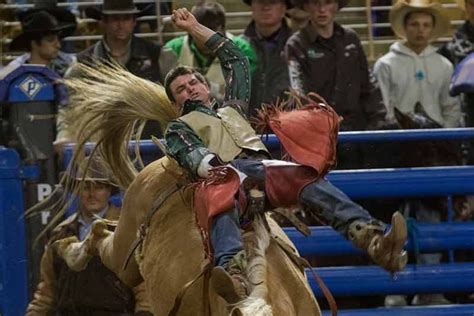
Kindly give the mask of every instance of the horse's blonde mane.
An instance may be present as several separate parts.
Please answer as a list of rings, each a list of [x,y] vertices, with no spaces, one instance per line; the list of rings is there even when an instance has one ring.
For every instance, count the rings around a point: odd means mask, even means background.
[[[122,189],[126,190],[138,173],[137,167],[130,157],[129,152],[129,140],[134,139],[139,139],[144,126],[147,120],[154,120],[159,122],[162,134],[169,121],[178,117],[178,112],[167,97],[165,90],[162,86],[145,79],[135,76],[117,64],[97,62],[92,66],[81,63],[76,64],[72,70],[73,76],[64,81],[69,90],[70,97],[68,106],[65,110],[64,120],[76,142],[75,150],[66,172],[60,181],[64,191],[62,198],[56,201],[37,204],[27,211],[27,215],[46,209],[50,209],[56,214],[46,228],[44,232],[53,227],[59,221],[70,204],[67,192],[77,193],[82,189],[69,177],[84,161],[85,146],[89,142],[95,142],[95,146],[89,155],[99,154],[113,175],[113,180]],[[135,150],[135,156],[141,168],[143,166],[139,152],[138,141]]]

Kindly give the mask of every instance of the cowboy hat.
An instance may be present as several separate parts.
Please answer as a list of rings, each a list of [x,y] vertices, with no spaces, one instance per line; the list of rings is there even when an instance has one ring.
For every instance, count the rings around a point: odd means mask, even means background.
[[[296,7],[303,9],[304,4],[309,0],[291,0],[292,4]],[[348,4],[349,0],[337,0],[338,4],[338,8],[340,9],[344,7]]]
[[[72,35],[77,27],[77,23],[75,15],[73,13],[66,9],[57,5],[57,0],[35,0],[33,8],[25,11],[18,11],[17,16],[18,20],[21,22],[28,18],[32,14],[34,14],[40,11],[45,11],[54,16],[59,23],[70,24],[72,26],[68,29],[63,31],[64,37]]]
[[[65,37],[71,30],[71,28],[75,29],[75,25],[70,23],[59,23],[55,17],[46,11],[38,11],[38,12],[30,14],[21,22],[22,28],[22,32],[10,42],[10,50],[15,51],[23,51],[28,50],[31,40],[39,35],[49,32],[57,33],[60,38]]]
[[[400,37],[404,38],[406,37],[404,24],[406,15],[412,12],[425,12],[430,14],[434,17],[435,23],[432,33],[431,39],[434,39],[446,34],[450,29],[450,21],[441,4],[435,0],[401,0],[394,5],[390,11],[389,18],[393,31]]]
[[[293,5],[291,1],[292,0],[284,0],[285,4],[286,2],[287,9],[289,9],[293,7]],[[248,5],[251,5],[252,1],[253,0],[243,0],[244,3]]]
[[[143,15],[144,12],[148,10],[149,6],[141,11],[134,5],[133,0],[104,0],[102,6],[98,7],[94,6],[95,7],[89,7],[85,9],[85,13],[86,17],[91,18],[97,20],[101,20],[103,15],[116,15],[129,14],[138,16]]]
[[[78,183],[83,181],[90,182],[103,183],[111,186],[112,190],[112,194],[118,193],[119,189],[116,183],[114,183],[112,179],[112,175],[101,157],[96,155],[91,157],[86,157],[81,163],[78,168],[69,175],[70,179],[74,182]]]

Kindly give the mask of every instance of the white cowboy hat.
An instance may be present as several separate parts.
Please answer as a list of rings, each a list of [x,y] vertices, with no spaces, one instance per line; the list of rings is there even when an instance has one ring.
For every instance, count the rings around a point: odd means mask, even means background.
[[[431,38],[432,40],[444,35],[450,31],[450,22],[449,18],[441,4],[434,0],[400,0],[394,5],[390,11],[389,17],[393,31],[400,37],[405,38],[406,36],[404,23],[405,17],[408,13],[415,12],[426,12],[430,14],[434,17],[435,23]]]

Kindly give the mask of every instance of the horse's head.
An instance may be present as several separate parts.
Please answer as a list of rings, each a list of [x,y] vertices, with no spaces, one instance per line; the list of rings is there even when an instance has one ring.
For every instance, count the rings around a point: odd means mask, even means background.
[[[416,102],[415,108],[413,112],[405,113],[402,112],[396,108],[394,110],[396,119],[402,129],[415,129],[438,128],[442,128],[442,126],[428,115],[421,104],[422,103]]]

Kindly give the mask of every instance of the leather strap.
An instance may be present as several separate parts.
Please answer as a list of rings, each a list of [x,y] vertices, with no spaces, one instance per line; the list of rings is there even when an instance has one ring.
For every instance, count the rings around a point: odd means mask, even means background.
[[[302,222],[294,213],[294,210],[290,208],[275,208],[271,210],[270,211],[278,214],[282,216],[292,223],[292,225],[301,233],[306,237],[311,235],[311,232],[307,225]]]
[[[179,309],[183,298],[188,289],[198,280],[203,276],[205,276],[203,290],[203,304],[204,308],[207,313],[204,315],[210,315],[210,311],[209,292],[208,294],[209,286],[209,281],[210,273],[212,266],[210,260],[203,268],[202,270],[196,277],[185,284],[176,297],[172,310],[168,314],[168,316],[174,316],[178,315]]]
[[[327,287],[324,282],[314,270],[311,266],[307,260],[299,256],[293,248],[277,236],[272,234],[272,237],[277,243],[280,247],[296,265],[303,268],[304,272],[304,267],[308,268],[311,272],[313,277],[318,285],[322,291],[329,305],[331,312],[331,316],[337,316],[337,305],[333,295]]]
[[[182,185],[176,184],[169,187],[161,193],[158,197],[154,202],[148,212],[143,222],[138,229],[138,235],[137,237],[130,246],[124,264],[122,268],[124,270],[126,269],[135,250],[140,246],[144,239],[148,228],[155,213],[170,196],[181,189]]]

